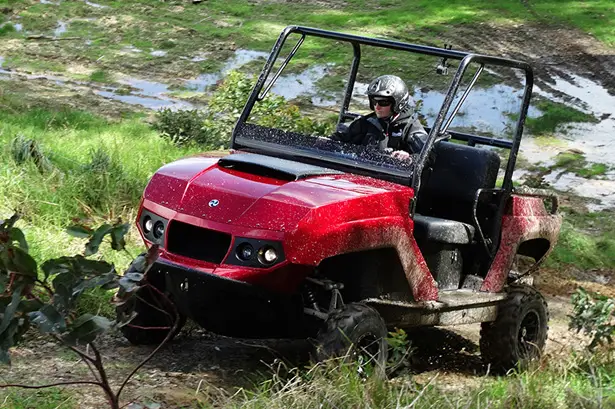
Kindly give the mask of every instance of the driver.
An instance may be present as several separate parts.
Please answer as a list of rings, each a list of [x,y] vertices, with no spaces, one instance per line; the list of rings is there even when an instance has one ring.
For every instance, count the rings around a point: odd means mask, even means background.
[[[407,86],[401,78],[393,75],[384,75],[376,78],[368,85],[367,93],[371,108],[374,112],[356,119],[348,125],[342,124],[338,125],[336,132],[332,135],[332,139],[364,146],[377,146],[380,151],[391,152],[391,156],[401,159],[408,159],[411,153],[419,153],[427,138],[427,133],[418,120],[414,118],[414,102],[409,94]]]

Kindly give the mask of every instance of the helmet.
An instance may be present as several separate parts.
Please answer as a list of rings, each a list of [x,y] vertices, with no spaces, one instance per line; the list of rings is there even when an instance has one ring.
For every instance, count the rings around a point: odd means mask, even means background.
[[[374,109],[372,98],[377,97],[390,97],[394,102],[392,106],[392,112],[399,113],[406,109],[410,103],[411,99],[406,85],[402,79],[397,76],[391,75],[384,75],[376,78],[370,83],[367,89],[367,95],[370,100],[370,109]]]

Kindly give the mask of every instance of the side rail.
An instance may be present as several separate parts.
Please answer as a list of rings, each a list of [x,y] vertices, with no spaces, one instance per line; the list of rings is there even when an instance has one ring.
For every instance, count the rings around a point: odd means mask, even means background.
[[[544,202],[550,202],[550,214],[556,214],[559,208],[559,198],[557,194],[551,191],[545,189],[541,189],[533,188],[523,186],[514,189],[512,193],[518,196],[535,197],[543,198]]]

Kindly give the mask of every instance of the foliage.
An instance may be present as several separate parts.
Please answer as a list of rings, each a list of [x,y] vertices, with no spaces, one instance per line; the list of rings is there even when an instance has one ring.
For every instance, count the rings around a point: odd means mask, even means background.
[[[133,312],[125,311],[114,321],[103,316],[90,313],[76,314],[77,302],[84,292],[94,289],[108,290],[118,288],[115,303],[119,306],[128,303],[140,288],[147,286],[146,273],[157,257],[157,247],[152,247],[148,253],[135,259],[130,271],[122,276],[118,275],[113,265],[102,260],[95,260],[86,258],[97,253],[105,238],[115,251],[125,250],[125,236],[130,226],[119,221],[113,224],[104,224],[95,229],[76,224],[67,228],[67,232],[76,237],[87,239],[83,255],[68,256],[47,260],[40,265],[28,254],[28,246],[24,233],[14,225],[18,219],[16,215],[0,223],[0,363],[10,363],[10,349],[20,342],[28,328],[33,327],[41,334],[49,336],[72,350],[86,363],[94,376],[94,380],[59,382],[47,385],[34,386],[20,385],[2,385],[19,387],[40,388],[77,383],[96,385],[103,389],[112,408],[119,409],[119,396],[127,381],[145,361],[128,376],[115,393],[111,388],[100,355],[94,343],[100,335],[112,329],[129,323],[135,316]],[[94,356],[89,355],[88,349],[94,352]],[[168,338],[158,346],[163,345]]]
[[[157,112],[154,128],[164,137],[169,139],[177,145],[181,145],[192,142],[205,146],[211,143],[209,131],[205,127],[205,121],[208,117],[204,112],[197,110],[174,110],[165,108]]]
[[[402,329],[396,328],[395,331],[389,332],[389,336],[386,338],[389,349],[389,356],[387,366],[387,374],[391,375],[394,374],[398,374],[408,370],[411,366],[411,357],[414,351],[409,340],[406,332]]]
[[[26,138],[22,135],[18,135],[12,142],[11,147],[11,154],[16,164],[20,165],[28,161],[32,161],[38,169],[40,173],[45,173],[51,170],[51,164],[48,158],[42,151],[39,144],[35,140]]]
[[[615,267],[615,222],[611,211],[591,212],[582,212],[569,207],[562,207],[562,211],[565,212],[562,228],[557,244],[553,252],[547,260],[547,266],[554,268],[561,268],[567,266],[574,266],[574,268],[586,270],[598,268],[607,268],[611,269]]]
[[[157,115],[157,120],[154,126],[163,135],[177,144],[194,143],[209,149],[228,148],[232,130],[254,85],[255,78],[233,70],[222,82],[209,102],[207,111],[175,111],[168,109],[161,110]],[[297,106],[287,103],[283,97],[270,94],[263,100],[255,104],[251,114],[250,121],[264,126],[303,133],[325,135],[332,134],[334,122],[323,122],[313,120],[302,115]]]
[[[580,332],[584,332],[592,338],[588,348],[591,352],[599,345],[607,344],[612,344],[615,333],[615,299],[611,298],[595,293],[591,293],[580,287],[572,297],[573,314],[570,318],[570,328]]]

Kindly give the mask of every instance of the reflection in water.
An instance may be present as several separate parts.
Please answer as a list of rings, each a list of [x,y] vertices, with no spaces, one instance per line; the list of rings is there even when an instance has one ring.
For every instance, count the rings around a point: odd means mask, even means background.
[[[58,23],[54,31],[54,36],[57,37],[61,36],[61,35],[67,31],[67,23],[62,21],[58,21]]]
[[[235,55],[225,63],[221,70],[217,73],[209,73],[200,75],[196,79],[187,81],[185,86],[195,91],[204,92],[209,87],[215,84],[231,71],[245,65],[250,62],[260,58],[263,59],[268,57],[270,53],[250,50],[240,49],[235,51]],[[194,61],[202,61],[200,57],[196,57],[191,60]]]

